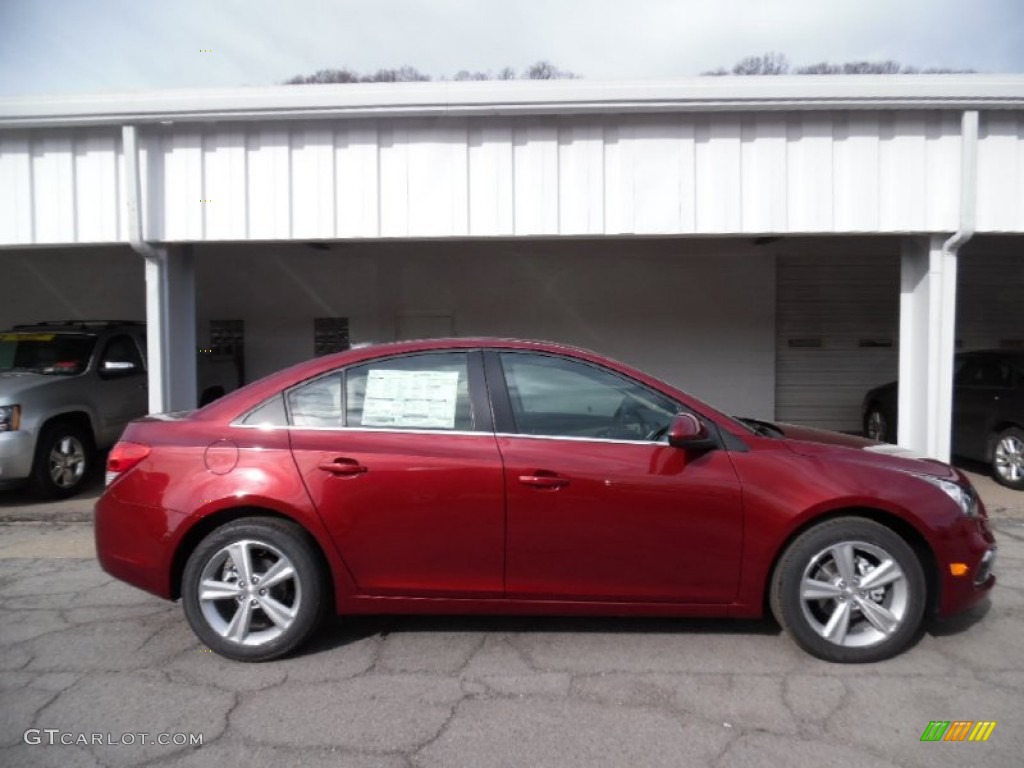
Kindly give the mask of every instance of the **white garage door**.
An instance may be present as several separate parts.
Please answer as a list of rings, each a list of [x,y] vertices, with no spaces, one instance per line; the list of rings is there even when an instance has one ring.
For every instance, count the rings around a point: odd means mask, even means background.
[[[776,414],[777,420],[839,431],[860,431],[860,406],[864,393],[870,388],[896,378],[898,367],[898,328],[900,261],[890,241],[860,241],[859,250],[822,242],[815,252],[780,254],[777,263],[777,327]]]

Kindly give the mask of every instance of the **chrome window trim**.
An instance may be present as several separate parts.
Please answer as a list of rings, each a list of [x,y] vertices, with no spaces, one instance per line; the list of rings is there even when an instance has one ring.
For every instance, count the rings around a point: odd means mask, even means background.
[[[228,426],[234,428],[267,431],[282,431],[345,432],[433,435],[487,436],[497,438],[518,438],[540,440],[555,440],[575,442],[659,446],[670,447],[667,441],[629,440],[572,436],[536,435],[487,431],[474,431],[433,429],[353,427],[300,427],[291,425],[281,426],[270,426],[251,424],[232,423]]]
[[[649,445],[670,447],[668,441],[632,440],[605,438],[597,438],[574,436],[546,435],[538,435],[518,433],[502,433],[495,433],[495,437],[533,439],[542,440],[558,440],[576,442],[601,443],[631,445]]]
[[[414,434],[433,435],[494,436],[493,431],[475,431],[435,429],[355,427],[342,426],[336,427],[311,427],[288,425],[274,425],[242,424],[233,422],[228,426],[239,429],[253,429],[265,431],[299,431],[332,432],[385,433]]]

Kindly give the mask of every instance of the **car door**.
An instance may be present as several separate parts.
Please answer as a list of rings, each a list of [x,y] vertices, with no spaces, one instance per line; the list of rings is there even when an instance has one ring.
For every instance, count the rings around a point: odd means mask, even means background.
[[[998,415],[1003,408],[1003,401],[1013,397],[1014,372],[1008,361],[996,355],[987,354],[968,357],[955,379],[953,405],[953,450],[957,455],[978,460],[988,460],[986,456],[989,438],[996,431]]]
[[[104,341],[99,354],[96,374],[99,378],[96,394],[101,433],[97,436],[101,444],[109,444],[117,439],[129,421],[142,416],[148,412],[148,389],[147,376],[142,354],[135,339],[129,333],[119,333],[111,336]]]
[[[504,551],[504,496],[502,467],[487,405],[480,352],[446,351],[391,357],[339,370],[294,388],[287,394],[292,452],[306,487],[360,590],[369,594],[468,597],[499,597],[503,591]]]
[[[507,482],[506,594],[513,598],[621,601],[666,601],[686,603],[727,603],[735,599],[739,576],[743,521],[740,483],[728,454],[720,449],[695,454],[672,447],[657,436],[681,408],[677,402],[607,369],[562,356],[516,351],[488,352],[487,373]]]

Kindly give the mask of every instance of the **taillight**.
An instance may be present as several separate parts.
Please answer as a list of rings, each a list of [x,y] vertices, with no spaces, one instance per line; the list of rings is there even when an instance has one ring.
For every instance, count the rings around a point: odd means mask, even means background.
[[[117,477],[137,465],[150,454],[151,450],[150,446],[129,442],[118,442],[111,450],[108,456],[106,468],[106,485],[110,485]]]

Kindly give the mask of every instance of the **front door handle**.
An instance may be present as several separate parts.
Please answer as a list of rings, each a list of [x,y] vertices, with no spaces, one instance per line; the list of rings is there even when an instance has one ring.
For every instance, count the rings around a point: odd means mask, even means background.
[[[367,467],[359,463],[357,460],[345,457],[337,457],[330,459],[325,459],[318,464],[318,469],[340,476],[353,476],[365,473],[369,470]]]
[[[545,489],[557,489],[568,485],[570,481],[566,478],[560,476],[553,472],[544,470],[539,470],[529,475],[520,475],[518,479],[520,483],[533,487]]]

